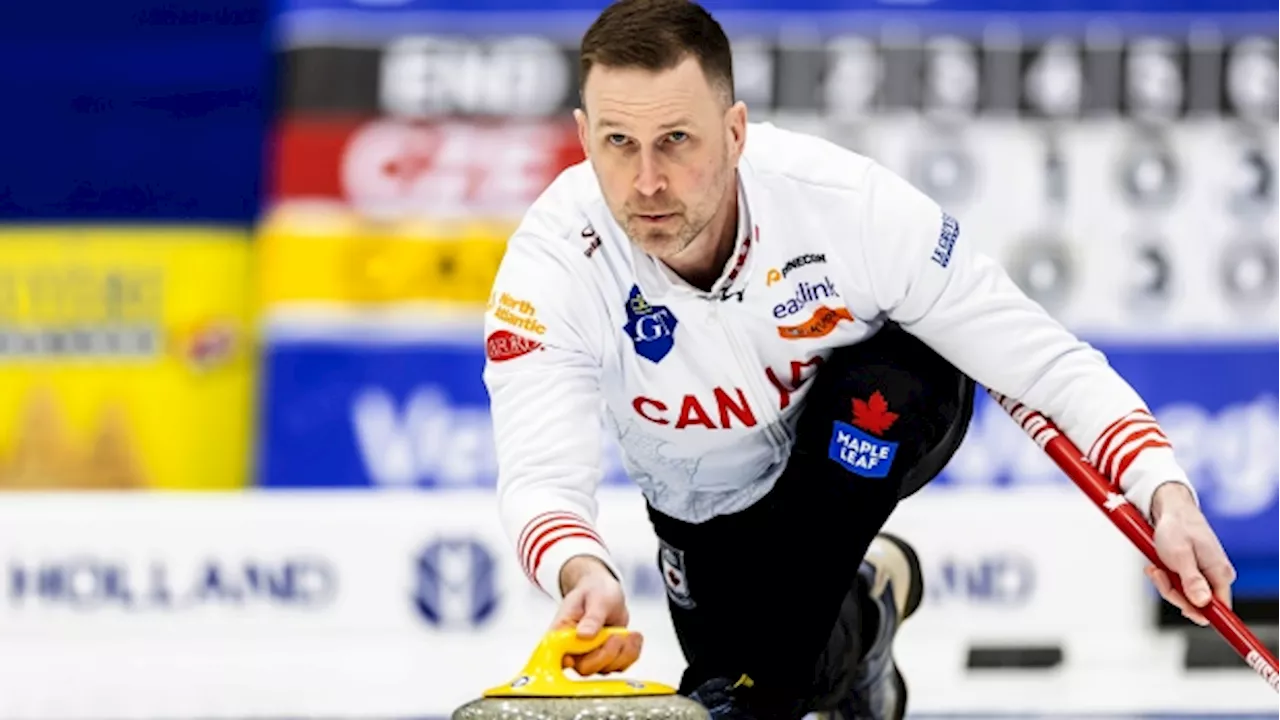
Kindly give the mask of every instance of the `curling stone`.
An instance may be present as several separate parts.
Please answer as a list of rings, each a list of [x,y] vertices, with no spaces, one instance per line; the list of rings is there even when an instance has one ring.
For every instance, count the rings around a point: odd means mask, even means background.
[[[544,637],[519,675],[511,682],[485,691],[481,697],[455,710],[451,720],[709,720],[709,713],[703,706],[676,693],[676,688],[654,682],[619,679],[595,679],[573,680],[564,674],[563,657],[588,652],[600,646],[610,637],[627,633],[626,628],[605,628],[593,638],[583,640],[570,628],[551,631]]]

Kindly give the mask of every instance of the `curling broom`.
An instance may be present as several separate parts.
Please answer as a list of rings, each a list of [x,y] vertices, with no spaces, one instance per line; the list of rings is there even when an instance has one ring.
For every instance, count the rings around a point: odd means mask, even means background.
[[[1109,484],[1099,471],[1090,464],[1085,456],[1048,417],[1016,401],[988,389],[990,395],[1058,466],[1128,538],[1151,563],[1166,572],[1176,588],[1181,589],[1179,577],[1167,568],[1156,552],[1153,529],[1140,512]],[[1209,604],[1200,610],[1208,621],[1249,666],[1263,678],[1273,690],[1280,692],[1276,658],[1231,609],[1214,596]]]

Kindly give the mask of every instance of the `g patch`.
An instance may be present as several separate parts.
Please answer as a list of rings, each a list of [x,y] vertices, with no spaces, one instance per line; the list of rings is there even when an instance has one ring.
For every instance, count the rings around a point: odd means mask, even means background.
[[[659,363],[674,348],[674,333],[678,323],[676,318],[666,306],[650,304],[643,296],[637,285],[633,285],[625,306],[627,319],[623,329],[631,340],[637,354],[655,363]]]
[[[896,454],[898,443],[879,439],[845,422],[835,420],[829,448],[829,457],[854,474],[870,478],[883,478],[887,476]]]
[[[659,539],[659,569],[662,575],[668,598],[676,605],[685,609],[693,609],[696,605],[690,594],[686,575],[684,552]]]

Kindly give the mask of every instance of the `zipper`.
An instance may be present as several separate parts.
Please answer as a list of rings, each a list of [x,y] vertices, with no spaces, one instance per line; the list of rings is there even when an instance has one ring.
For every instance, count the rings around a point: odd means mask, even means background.
[[[748,400],[759,409],[764,427],[765,435],[773,447],[775,457],[775,461],[784,461],[789,438],[782,428],[781,415],[772,411],[772,405],[768,403],[769,396],[768,392],[761,393],[762,382],[755,375],[764,373],[762,368],[752,368],[744,361],[753,359],[752,355],[745,351],[734,330],[728,323],[723,323],[715,306],[712,310],[730,346],[730,350],[744,375],[747,386]],[[768,422],[764,422],[766,413],[768,413]]]

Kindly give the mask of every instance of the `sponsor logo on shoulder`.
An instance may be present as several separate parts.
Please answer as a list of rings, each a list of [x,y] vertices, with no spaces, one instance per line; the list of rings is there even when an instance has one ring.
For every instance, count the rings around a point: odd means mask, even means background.
[[[538,321],[536,308],[533,304],[526,300],[516,298],[506,292],[491,295],[488,305],[488,309],[496,320],[538,335],[545,335],[546,327]]]
[[[959,232],[959,226],[957,220],[949,214],[944,213],[942,228],[935,248],[931,256],[933,261],[943,268],[948,267],[954,246],[958,238]]]
[[[494,362],[504,362],[525,355],[543,347],[541,342],[521,336],[506,330],[497,330],[487,336],[485,344],[487,358]]]

